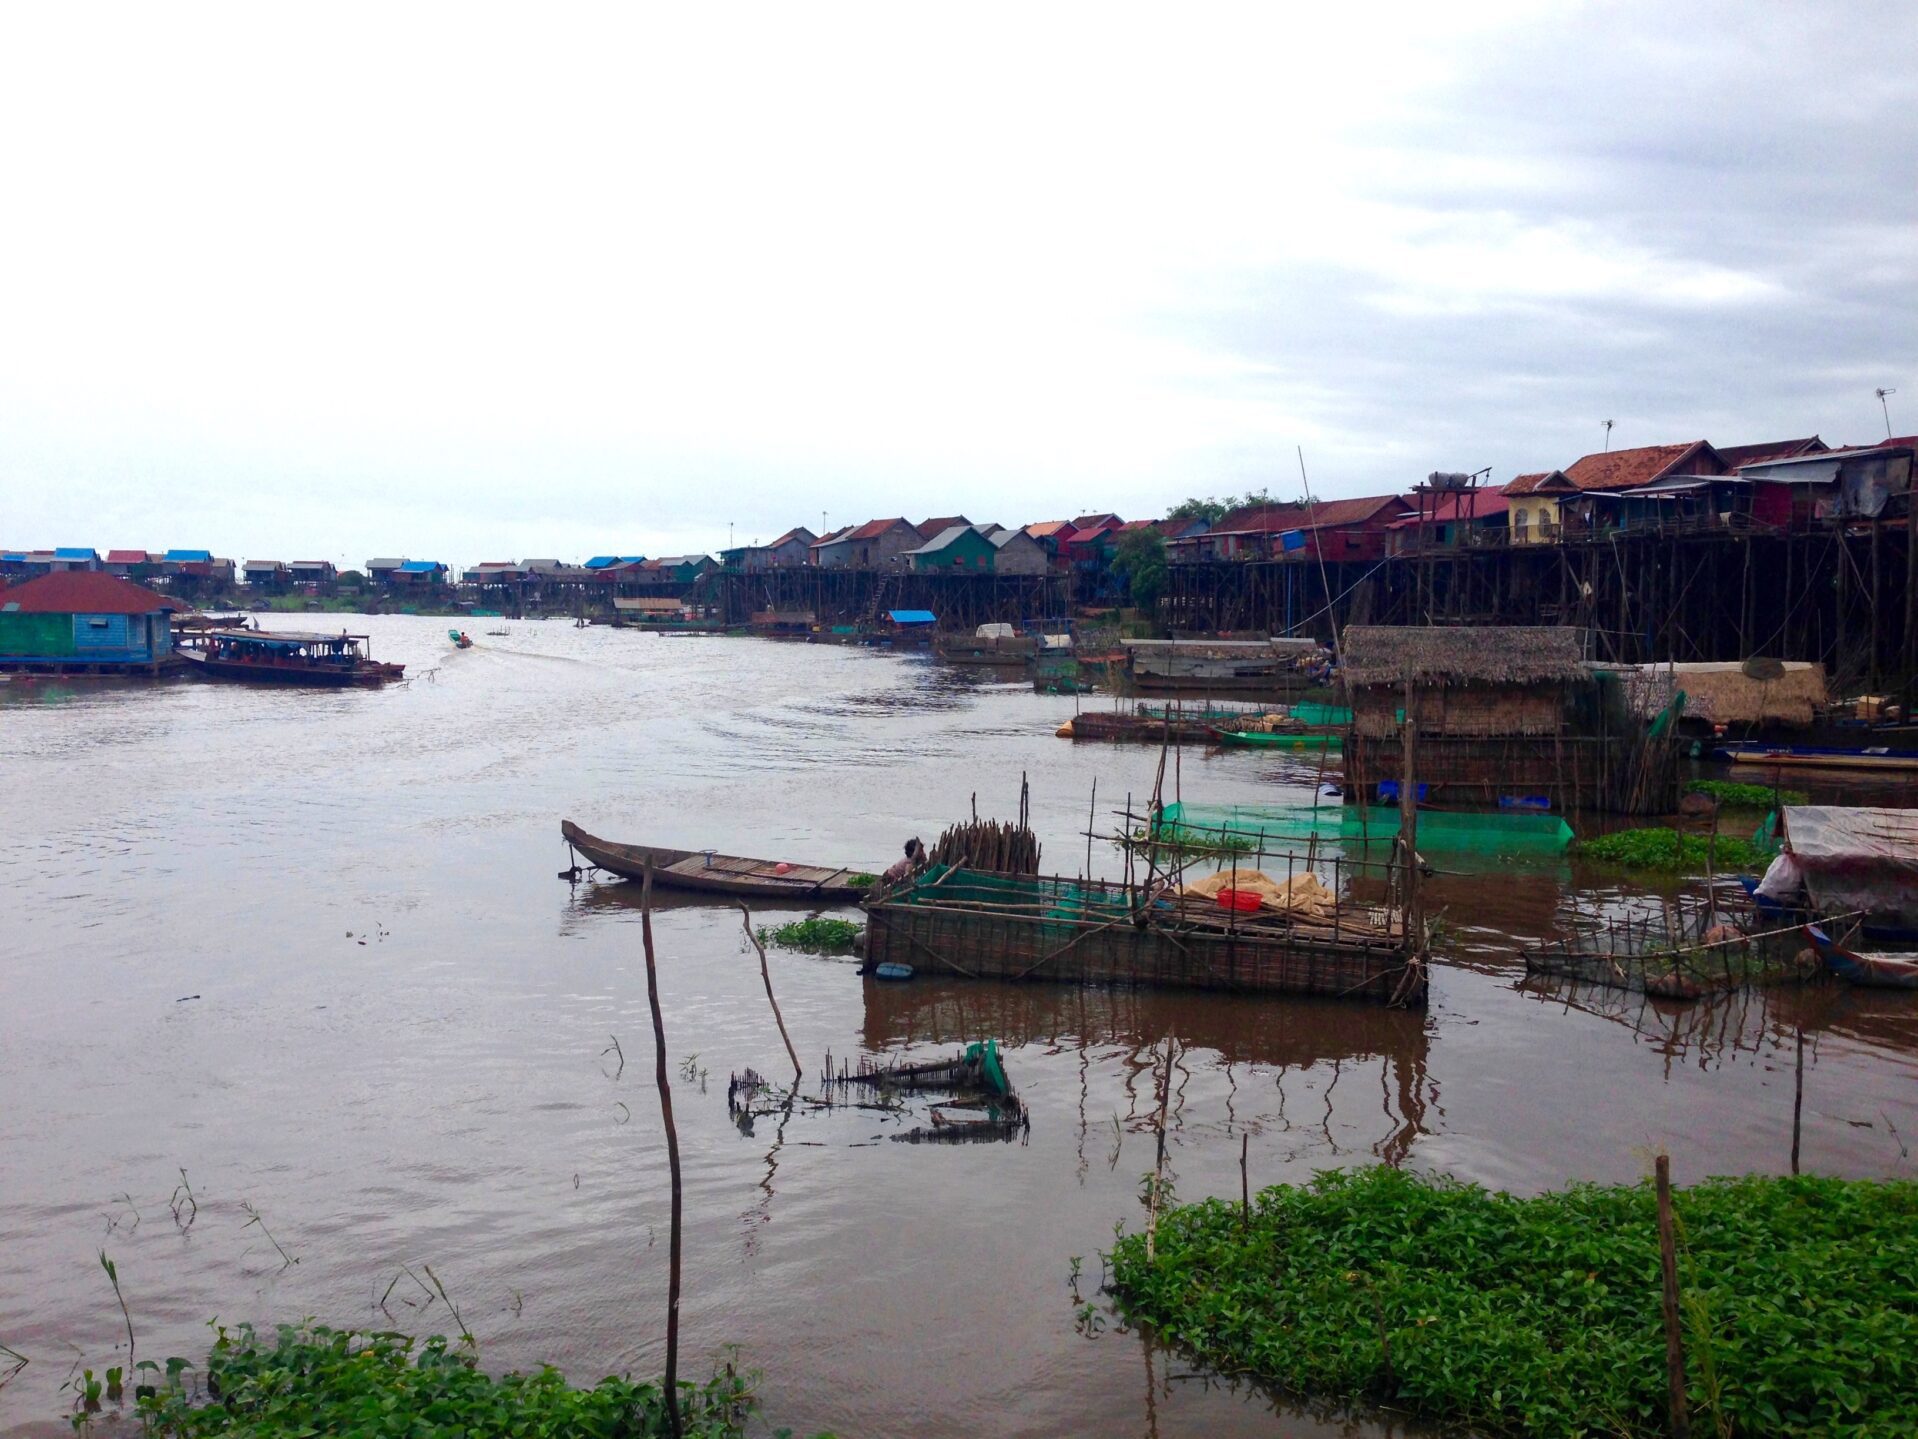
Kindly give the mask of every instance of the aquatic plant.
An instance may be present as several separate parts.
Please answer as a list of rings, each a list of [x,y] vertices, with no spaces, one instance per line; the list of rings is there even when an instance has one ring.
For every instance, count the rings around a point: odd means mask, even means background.
[[[1652,1185],[1585,1186],[1525,1199],[1382,1168],[1319,1175],[1309,1186],[1265,1189],[1245,1213],[1239,1201],[1215,1199],[1160,1212],[1152,1262],[1142,1233],[1122,1237],[1110,1259],[1121,1307],[1213,1368],[1343,1400],[1367,1399],[1488,1434],[1666,1433],[1665,1366],[1658,1241]],[[1749,1177],[1713,1180],[1677,1192],[1684,1332],[1694,1433],[1904,1435],[1918,1432],[1918,1182]]]
[[[1718,873],[1765,868],[1772,856],[1749,840],[1725,834],[1708,837],[1659,827],[1618,831],[1575,843],[1574,852],[1583,858],[1637,868],[1676,873],[1704,873],[1708,860]]]
[[[1788,789],[1775,790],[1768,786],[1731,781],[1711,780],[1693,780],[1686,785],[1686,792],[1710,795],[1726,808],[1768,810],[1776,804],[1803,805],[1809,801],[1806,792]]]
[[[572,1388],[553,1367],[494,1379],[479,1371],[472,1355],[451,1347],[442,1335],[417,1340],[397,1333],[372,1333],[283,1325],[269,1343],[246,1324],[231,1333],[221,1326],[206,1367],[207,1393],[218,1398],[202,1402],[176,1384],[141,1390],[138,1409],[149,1433],[167,1439],[244,1436],[248,1439],[299,1439],[316,1434],[426,1439],[488,1439],[492,1436],[647,1439],[670,1433],[665,1393],[658,1385],[608,1377],[589,1389]],[[753,1403],[747,1382],[728,1370],[703,1387],[679,1385],[684,1434],[700,1439],[729,1439],[742,1433]]]
[[[851,921],[815,917],[769,929],[761,928],[757,934],[761,942],[810,953],[849,953],[855,948],[860,932],[859,926]]]
[[[1156,833],[1141,829],[1132,834],[1134,846],[1147,846],[1155,841],[1161,850],[1191,853],[1250,853],[1258,847],[1253,838],[1222,829],[1194,829],[1175,824],[1158,826]]]
[[[849,875],[846,882],[849,887],[859,889],[869,889],[878,883],[879,876],[865,872],[860,872]]]

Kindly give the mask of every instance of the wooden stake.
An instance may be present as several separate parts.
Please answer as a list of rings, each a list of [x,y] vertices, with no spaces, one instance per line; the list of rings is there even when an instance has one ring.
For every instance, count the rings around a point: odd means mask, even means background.
[[[1156,1228],[1164,1163],[1166,1119],[1172,1085],[1172,1072],[1174,1053],[1174,1039],[1169,1033],[1165,1042],[1165,1068],[1156,1125],[1156,1151],[1154,1172],[1148,1201],[1147,1260],[1148,1265],[1154,1262],[1156,1250]]]
[[[649,1004],[656,1046],[656,1080],[668,1149],[670,1192],[669,1282],[665,1369],[663,1380],[671,1435],[680,1439],[682,1424],[677,1393],[677,1355],[681,1281],[682,1229],[682,1190],[680,1156],[672,1107],[663,1019],[660,1004],[655,953],[651,925],[652,876],[648,869],[642,885],[642,936],[646,965]]]
[[[794,1089],[795,1095],[803,1078],[803,1071],[786,1028],[771,985],[767,955],[751,925],[751,912],[745,903],[741,902],[742,919],[747,936],[757,950],[764,985],[775,1020],[793,1066],[795,1075]]]
[[[1660,1248],[1668,1379],[1669,1428],[1672,1439],[1689,1439],[1689,1424],[1676,1262],[1675,1227],[1670,1184],[1669,1155],[1660,1153],[1655,1160],[1655,1180],[1658,1233]]]
[[[1249,1133],[1242,1132],[1241,1161],[1242,1201],[1242,1233],[1249,1228],[1249,1186],[1248,1171]]]
[[[1804,1069],[1804,1034],[1801,1024],[1796,1030],[1795,1082],[1790,1162],[1791,1172],[1794,1176],[1800,1174],[1800,1148]]]

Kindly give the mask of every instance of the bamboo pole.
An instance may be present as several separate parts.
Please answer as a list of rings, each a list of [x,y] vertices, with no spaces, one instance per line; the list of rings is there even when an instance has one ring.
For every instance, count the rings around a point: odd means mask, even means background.
[[[1676,1262],[1675,1223],[1671,1196],[1669,1155],[1660,1153],[1655,1160],[1655,1182],[1658,1232],[1661,1262],[1663,1315],[1666,1341],[1669,1429],[1672,1439],[1688,1439],[1690,1433]]]
[[[803,1070],[789,1036],[771,984],[767,956],[763,945],[751,926],[751,913],[749,907],[742,901],[739,906],[742,913],[742,920],[747,936],[757,951],[764,987],[782,1039],[794,1068],[795,1075],[794,1088],[796,1093],[803,1078]]]
[[[677,1389],[678,1331],[681,1290],[682,1228],[682,1183],[679,1145],[674,1121],[651,920],[652,878],[649,868],[642,883],[642,936],[646,967],[649,1004],[656,1048],[656,1080],[668,1150],[670,1193],[670,1227],[668,1305],[665,1366],[663,1383],[671,1435],[678,1439],[683,1431]]]
[[[1795,1176],[1800,1173],[1800,1148],[1804,1069],[1804,1029],[1800,1024],[1796,1029],[1795,1079],[1790,1162],[1791,1173]]]

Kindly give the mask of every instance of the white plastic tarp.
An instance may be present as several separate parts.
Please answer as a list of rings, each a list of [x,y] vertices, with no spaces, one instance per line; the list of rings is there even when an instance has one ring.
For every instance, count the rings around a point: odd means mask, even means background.
[[[1015,637],[1016,631],[1011,623],[998,622],[979,625],[975,633],[975,638],[986,639],[1010,639]]]
[[[1791,806],[1782,810],[1783,847],[1804,873],[1806,888],[1817,906],[1831,912],[1861,910],[1883,922],[1892,921],[1903,927],[1918,925],[1918,811],[1867,807]]]

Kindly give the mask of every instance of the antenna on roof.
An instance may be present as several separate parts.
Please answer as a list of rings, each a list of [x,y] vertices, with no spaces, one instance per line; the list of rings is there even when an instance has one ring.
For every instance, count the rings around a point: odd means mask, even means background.
[[[1892,436],[1892,429],[1886,402],[1888,396],[1897,393],[1896,388],[1880,387],[1874,391],[1876,397],[1880,400],[1885,419],[1888,441]]]
[[[1601,422],[1604,432],[1604,451],[1609,452],[1609,439],[1614,423],[1612,419],[1606,419]]]

